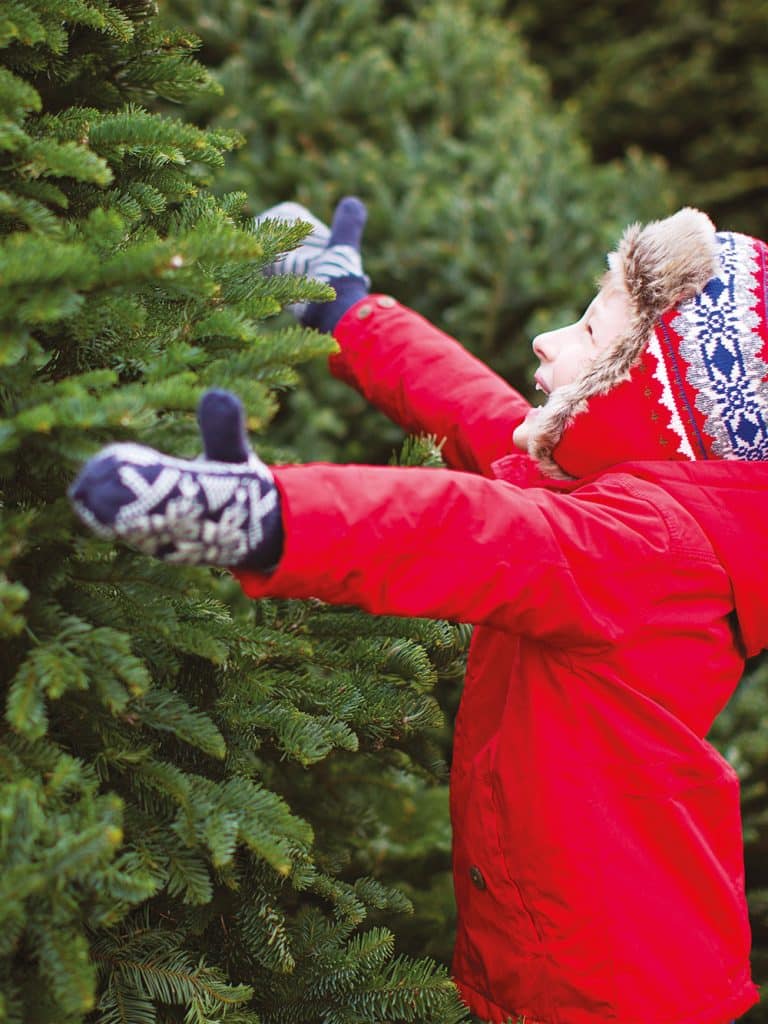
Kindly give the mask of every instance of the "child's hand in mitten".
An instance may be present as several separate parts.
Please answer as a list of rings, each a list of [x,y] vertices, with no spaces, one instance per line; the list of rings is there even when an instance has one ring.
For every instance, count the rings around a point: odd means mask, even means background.
[[[311,263],[326,248],[330,235],[330,228],[316,217],[309,209],[296,202],[286,201],[263,211],[254,219],[257,226],[266,220],[276,220],[288,222],[301,221],[312,225],[312,231],[299,246],[280,255],[278,259],[264,268],[264,273],[268,276],[290,274],[311,276]]]
[[[198,415],[205,454],[195,461],[177,459],[140,445],[124,443],[110,445],[86,463],[68,492],[78,516],[100,536],[119,539],[140,551],[171,562],[248,568],[262,570],[274,568],[282,553],[283,533],[278,493],[270,469],[252,452],[247,439],[242,405],[237,397],[227,391],[208,391],[201,400]]]
[[[329,303],[296,303],[288,307],[292,314],[305,325],[330,333],[344,312],[367,294],[370,283],[362,268],[360,245],[367,212],[363,203],[355,197],[345,197],[336,207],[331,228],[318,219],[306,208],[297,203],[285,202],[263,212],[256,220],[257,225],[266,219],[299,220],[312,224],[314,229],[299,247],[286,253],[264,270],[267,275],[282,274],[298,274],[330,284],[336,292],[336,299]]]
[[[349,196],[341,200],[335,210],[328,241],[324,250],[311,261],[311,277],[329,284],[336,291],[336,298],[330,303],[310,303],[300,319],[303,324],[330,334],[345,312],[368,294],[370,280],[364,275],[360,248],[367,212],[365,205],[358,198]]]

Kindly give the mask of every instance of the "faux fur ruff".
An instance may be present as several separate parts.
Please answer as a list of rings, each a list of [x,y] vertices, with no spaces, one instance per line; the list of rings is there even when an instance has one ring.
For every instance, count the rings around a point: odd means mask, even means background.
[[[584,412],[591,397],[606,393],[629,376],[631,370],[638,361],[659,316],[699,292],[716,273],[715,227],[705,213],[685,207],[669,218],[643,226],[633,225],[626,230],[616,251],[608,256],[609,269],[602,282],[602,288],[620,287],[628,293],[632,310],[625,333],[572,383],[556,390],[538,416],[528,449],[548,475],[562,478],[566,475],[554,461],[553,452],[565,431],[576,415]]]

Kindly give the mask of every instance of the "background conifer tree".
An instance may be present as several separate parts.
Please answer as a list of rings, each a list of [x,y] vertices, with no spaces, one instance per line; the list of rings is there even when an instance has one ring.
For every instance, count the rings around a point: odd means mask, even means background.
[[[641,8],[612,0],[598,4],[575,5],[554,0],[513,0],[504,7],[522,26],[535,60],[548,70],[557,96],[574,107],[586,137],[599,160],[611,160],[633,146],[665,157],[681,201],[708,210],[720,227],[765,237],[767,230],[768,167],[764,142],[768,128],[768,83],[764,69],[768,32],[767,4],[750,0],[717,0],[708,4],[689,5],[682,0],[652,0]]]
[[[267,226],[257,232],[241,214],[244,195],[210,193],[209,176],[239,137],[149,111],[149,103],[181,100],[212,87],[186,32],[161,28],[150,0],[11,0],[0,8],[0,596],[2,723],[0,733],[0,1021],[29,1023],[260,1022],[460,1021],[466,1017],[443,967],[394,955],[394,938],[381,917],[409,910],[408,898],[374,877],[390,829],[427,790],[437,757],[426,736],[442,719],[432,693],[439,672],[451,672],[468,639],[464,630],[441,623],[405,623],[307,604],[245,601],[227,574],[164,565],[101,542],[76,526],[64,492],[83,459],[108,440],[134,439],[189,457],[199,449],[193,412],[202,390],[214,383],[242,394],[255,432],[263,430],[276,410],[275,392],[294,383],[296,363],[330,351],[330,339],[298,328],[271,329],[263,322],[290,300],[328,295],[322,286],[260,275],[259,267],[302,237],[302,229]],[[382,820],[375,797],[383,791],[391,806],[391,822]],[[427,442],[414,460],[436,457]],[[281,455],[262,443],[267,459]]]

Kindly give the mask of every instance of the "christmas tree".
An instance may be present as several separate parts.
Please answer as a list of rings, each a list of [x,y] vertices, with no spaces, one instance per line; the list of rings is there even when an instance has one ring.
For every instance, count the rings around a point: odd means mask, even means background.
[[[768,232],[764,202],[768,181],[764,145],[768,114],[768,84],[762,70],[768,37],[766,5],[740,0],[706,6],[655,0],[639,8],[616,1],[575,7],[555,0],[519,1],[504,5],[522,24],[536,61],[548,69],[557,95],[578,110],[583,132],[600,160],[611,160],[633,146],[665,157],[682,203],[703,207],[723,230],[738,230],[764,238]]]
[[[289,301],[328,298],[325,287],[286,277],[264,277],[259,269],[303,238],[306,228],[272,223],[257,229],[243,214],[243,193],[212,194],[212,173],[241,138],[233,130],[203,129],[153,108],[215,89],[187,32],[160,26],[152,0],[9,0],[0,11],[0,403],[0,622],[3,638],[0,820],[0,1020],[11,1022],[282,1022],[461,1021],[466,1016],[444,967],[396,954],[390,919],[410,909],[406,895],[379,880],[379,866],[422,803],[431,801],[440,758],[430,736],[443,721],[432,691],[440,674],[454,676],[469,637],[464,629],[440,623],[367,618],[354,611],[293,602],[246,602],[228,574],[163,565],[96,539],[75,524],[65,491],[83,460],[107,441],[134,439],[189,458],[198,450],[193,410],[207,386],[230,387],[244,398],[252,433],[261,433],[277,410],[276,393],[296,382],[296,364],[332,351],[331,339],[290,325],[265,323]],[[418,462],[438,457],[427,441],[408,457]],[[261,441],[266,459],[291,457]]]

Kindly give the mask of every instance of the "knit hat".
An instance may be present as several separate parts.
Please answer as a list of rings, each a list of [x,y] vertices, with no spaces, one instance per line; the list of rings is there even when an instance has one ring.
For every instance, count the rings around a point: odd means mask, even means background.
[[[631,311],[624,334],[573,382],[554,392],[534,424],[529,450],[551,476],[583,476],[628,460],[768,459],[768,326],[766,261],[768,248],[761,240],[733,232],[717,232],[706,214],[688,207],[664,220],[627,229],[615,253],[610,253],[603,288],[624,288]]]

